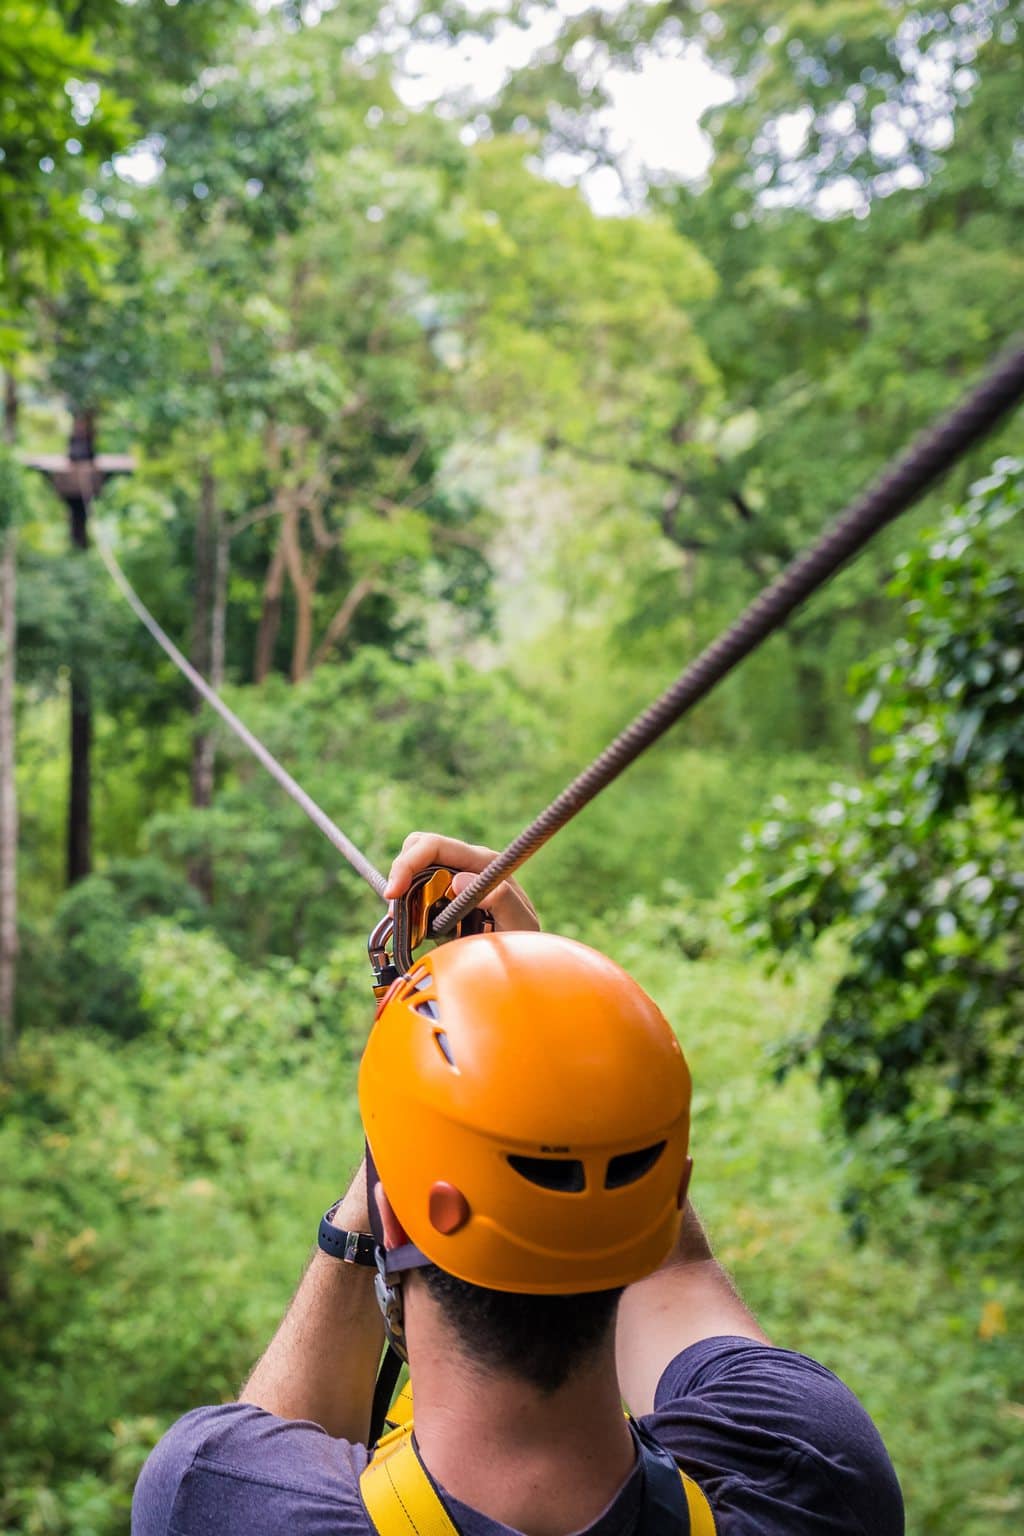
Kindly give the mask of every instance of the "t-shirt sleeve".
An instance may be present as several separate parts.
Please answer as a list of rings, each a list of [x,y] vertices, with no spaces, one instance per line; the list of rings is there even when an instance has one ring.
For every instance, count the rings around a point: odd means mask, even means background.
[[[138,1479],[132,1503],[131,1536],[263,1536],[300,1528],[306,1536],[363,1536],[367,1526],[358,1494],[358,1478],[366,1463],[365,1447],[333,1438],[314,1422],[283,1420],[252,1405],[236,1403],[196,1409],[176,1422],[153,1450]]]
[[[832,1372],[806,1356],[736,1337],[706,1339],[682,1352],[665,1369],[656,1391],[654,1412],[643,1420],[684,1469],[700,1483],[713,1505],[720,1535],[751,1531],[775,1536],[904,1536],[904,1512],[898,1480],[879,1433],[857,1398]]]

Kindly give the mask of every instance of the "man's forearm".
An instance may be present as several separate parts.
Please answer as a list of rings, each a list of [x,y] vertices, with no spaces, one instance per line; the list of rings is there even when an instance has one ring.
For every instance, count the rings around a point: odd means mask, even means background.
[[[240,1401],[252,1403],[282,1417],[310,1419],[335,1436],[362,1442],[367,1437],[375,1378],[383,1341],[383,1325],[374,1295],[372,1269],[331,1258],[316,1249],[279,1328],[240,1393]],[[360,1168],[333,1220],[339,1228],[369,1231],[364,1167]]]

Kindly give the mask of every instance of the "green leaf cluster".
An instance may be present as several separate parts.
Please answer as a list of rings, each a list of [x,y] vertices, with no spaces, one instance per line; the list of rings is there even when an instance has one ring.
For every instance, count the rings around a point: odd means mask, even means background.
[[[80,210],[79,200],[89,172],[128,143],[131,132],[128,104],[104,83],[105,66],[90,32],[71,25],[61,6],[44,0],[4,0],[0,8],[0,192],[0,296],[9,304],[43,282],[52,285],[59,273],[76,264],[92,266],[97,234]]]
[[[310,1000],[310,976],[296,969],[252,973],[211,935],[152,920],[122,930],[123,964],[133,969],[144,1032],[126,1046],[86,1024],[62,1033],[26,1037],[12,1077],[0,1089],[0,1156],[14,1174],[0,1194],[0,1276],[3,1280],[0,1529],[73,1535],[125,1530],[133,1481],[162,1424],[186,1402],[233,1396],[261,1332],[268,1330],[307,1238],[301,1212],[326,1206],[358,1147],[350,1028],[361,1040],[370,1014],[366,996],[338,998],[321,1023]]]
[[[1021,1133],[1017,1114],[1024,1058],[1024,875],[1019,856],[1024,839],[1024,592],[1013,520],[1024,505],[1024,471],[1018,461],[1003,460],[977,485],[967,503],[904,558],[891,590],[901,600],[906,637],[879,661],[855,674],[861,718],[877,734],[873,773],[865,785],[835,786],[830,801],[803,815],[781,807],[752,835],[749,861],[735,879],[740,921],[751,938],[770,953],[803,954],[833,932],[844,938],[846,961],[820,1027],[791,1041],[780,1059],[783,1068],[808,1061],[834,1093],[843,1130],[864,1149],[862,1185],[882,1185],[891,1162],[925,1194],[940,1194],[946,1205],[943,1228],[961,1219],[976,1239],[1019,1244],[1011,1198],[1019,1177],[1007,1153]],[[871,1203],[865,1192],[852,1198],[860,1221]]]
[[[7,449],[0,445],[0,534],[12,528],[17,528],[25,515],[27,503],[24,480],[24,472]]]

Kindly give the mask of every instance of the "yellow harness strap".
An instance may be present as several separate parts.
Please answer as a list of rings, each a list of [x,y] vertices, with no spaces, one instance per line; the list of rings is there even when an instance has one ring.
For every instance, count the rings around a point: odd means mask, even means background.
[[[379,1441],[371,1460],[360,1477],[360,1494],[368,1515],[379,1536],[458,1536],[458,1531],[448,1515],[414,1448],[411,1417],[405,1417],[404,1421]],[[680,1471],[689,1514],[689,1536],[716,1536],[715,1522],[708,1502],[699,1485]],[[408,1411],[411,1411],[411,1389],[406,1387],[391,1411],[391,1420],[397,1418],[396,1409],[407,1410],[401,1399],[408,1393]]]
[[[680,1469],[680,1473],[688,1508],[690,1523],[690,1536],[716,1536],[716,1529],[712,1511],[705,1495],[697,1483]]]
[[[407,1379],[388,1411],[386,1422],[389,1429],[399,1428],[411,1422],[413,1417],[413,1398],[411,1381]]]
[[[420,1461],[412,1442],[412,1422],[407,1422],[382,1438],[378,1443],[372,1459],[360,1477],[360,1494],[367,1513],[379,1536],[458,1536],[457,1529],[448,1515]]]

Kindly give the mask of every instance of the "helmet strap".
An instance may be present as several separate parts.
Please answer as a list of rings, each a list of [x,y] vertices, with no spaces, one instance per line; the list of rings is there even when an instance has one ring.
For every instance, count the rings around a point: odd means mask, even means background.
[[[376,1185],[380,1180],[369,1144],[367,1139],[364,1143],[365,1149],[366,1193],[369,1221],[372,1234],[378,1247],[383,1247],[384,1243],[383,1226],[376,1196]]]
[[[375,1256],[377,1271],[375,1278],[375,1295],[382,1314],[388,1343],[402,1361],[407,1361],[404,1321],[404,1302],[401,1283],[402,1275],[411,1269],[424,1267],[432,1263],[415,1244],[406,1243],[390,1251],[385,1247],[383,1225],[376,1197],[376,1187],[380,1179],[367,1141],[366,1152],[367,1201],[371,1228],[376,1243]]]
[[[404,1303],[400,1276],[388,1275],[385,1250],[379,1244],[376,1250],[377,1271],[374,1281],[375,1296],[382,1315],[388,1344],[401,1360],[407,1362],[408,1357],[405,1339],[404,1314]]]

